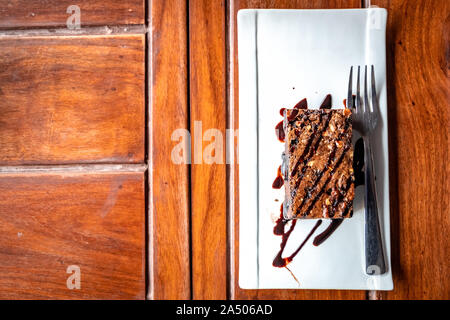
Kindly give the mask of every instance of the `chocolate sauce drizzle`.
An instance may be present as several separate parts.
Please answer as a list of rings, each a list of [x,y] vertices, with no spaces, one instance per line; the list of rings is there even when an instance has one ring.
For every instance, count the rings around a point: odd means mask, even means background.
[[[314,246],[318,246],[328,239],[331,234],[340,226],[343,221],[343,219],[333,219],[327,228],[321,233],[314,238],[313,244]]]
[[[284,184],[284,180],[281,171],[281,167],[280,165],[277,172],[277,176],[274,181],[272,185],[272,188],[276,189],[280,189]]]
[[[323,101],[320,107],[320,109],[331,109],[332,105],[332,99],[331,94],[328,94]]]
[[[352,180],[351,176],[346,180],[345,185],[345,187],[341,190],[339,190],[339,195],[336,197],[331,196],[330,199],[333,199],[331,207],[332,209],[330,213],[329,211],[329,215],[331,218],[335,215],[338,203],[341,203],[351,186]],[[352,204],[346,201],[345,205],[346,205],[345,209],[346,209]],[[347,212],[347,210],[343,212],[343,216],[345,216]],[[330,211],[328,208],[326,209]]]
[[[273,266],[281,268],[287,266],[291,262],[304,246],[316,230],[321,224],[323,220],[318,220],[315,225],[300,245],[289,257],[283,258],[282,255],[286,246],[288,240],[291,234],[295,227],[297,220],[292,220],[292,223],[288,231],[282,234],[282,241],[280,245],[280,250],[276,256],[273,261]]]
[[[283,126],[283,121],[281,121],[276,125],[275,130],[277,137],[280,142],[285,142],[285,134]]]
[[[301,109],[306,109],[304,110],[308,109],[307,99],[305,98],[301,100],[294,106],[294,109],[300,110]]]
[[[328,184],[331,180],[333,174],[336,169],[338,169],[340,164],[344,158],[345,154],[349,150],[350,146],[351,145],[347,145],[344,149],[341,155],[337,161],[336,161],[334,166],[325,182],[325,183],[316,196],[311,202],[310,204],[304,212],[303,215],[304,216],[313,208],[315,204],[322,195],[327,188]],[[301,206],[296,210],[298,214],[301,209],[301,208],[305,202],[303,200]],[[317,186],[315,185],[312,187],[314,188]],[[306,196],[304,200],[307,198]]]
[[[307,100],[308,99],[304,98],[295,105],[293,109],[294,109],[288,117],[287,119],[288,121],[292,121],[297,116],[298,112],[298,110],[303,109],[308,109]]]
[[[276,220],[273,232],[275,235],[282,236],[284,233],[284,228],[288,221],[289,220],[285,220],[283,214],[283,204],[281,204],[280,211],[280,215],[279,219]]]

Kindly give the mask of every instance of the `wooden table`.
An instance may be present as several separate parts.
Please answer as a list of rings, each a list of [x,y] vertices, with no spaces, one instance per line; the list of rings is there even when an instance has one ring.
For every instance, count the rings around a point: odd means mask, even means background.
[[[65,27],[71,0],[0,1],[0,221],[0,298],[165,299],[450,299],[449,264],[449,129],[450,3],[444,0],[372,0],[370,4],[388,8],[387,48],[392,252],[394,292],[376,292],[332,290],[241,290],[238,285],[239,206],[237,164],[176,164],[171,161],[172,149],[182,140],[171,134],[178,128],[191,132],[192,156],[199,156],[207,145],[193,145],[200,120],[203,133],[214,127],[224,135],[227,128],[238,128],[238,80],[236,34],[236,13],[241,8],[360,8],[366,1],[322,0],[318,1],[296,0],[152,0],[79,0],[82,30],[70,30]],[[80,266],[81,289],[68,289],[66,281],[71,274],[71,266]]]

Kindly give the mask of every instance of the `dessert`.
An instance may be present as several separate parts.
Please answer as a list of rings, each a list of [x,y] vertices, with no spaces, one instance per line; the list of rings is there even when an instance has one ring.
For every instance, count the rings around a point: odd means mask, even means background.
[[[283,125],[285,136],[285,151],[283,157],[283,172],[286,197],[283,206],[283,214],[285,219],[306,218],[325,218],[338,219],[351,217],[353,212],[354,184],[352,134],[351,111],[347,109],[327,109],[323,108],[315,110],[299,107],[292,109],[284,109],[284,116]]]

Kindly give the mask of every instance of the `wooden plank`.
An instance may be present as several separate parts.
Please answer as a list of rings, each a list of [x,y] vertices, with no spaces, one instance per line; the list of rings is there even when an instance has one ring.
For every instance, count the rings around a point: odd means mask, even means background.
[[[171,161],[172,148],[179,142],[171,140],[171,135],[176,129],[189,129],[189,112],[187,102],[187,7],[185,1],[172,0],[168,1],[154,1],[151,8],[150,17],[152,32],[150,40],[150,111],[150,153],[151,157],[150,188],[150,286],[149,299],[190,299],[190,256],[189,213],[190,209],[189,186],[189,169],[188,164],[178,164]]]
[[[145,295],[145,223],[144,172],[99,172],[21,173],[0,173],[0,299],[143,299]],[[67,287],[68,278],[74,275],[75,267],[79,267],[81,289],[71,289]],[[73,277],[69,283],[76,283]]]
[[[116,35],[107,36],[0,38],[0,137],[0,165],[88,163],[138,163],[144,161],[145,141],[144,81],[145,77],[144,56],[144,35]]]
[[[388,69],[389,141],[390,154],[392,261],[393,265],[394,291],[381,294],[384,299],[450,299],[450,276],[447,259],[450,255],[448,238],[450,221],[449,214],[450,171],[449,158],[449,133],[450,121],[448,109],[450,99],[449,58],[450,46],[449,42],[450,28],[448,17],[450,13],[450,3],[446,1],[434,1],[372,0],[371,3],[388,9],[387,47]]]
[[[127,25],[144,24],[145,0],[79,0],[75,1],[69,0],[17,0],[13,1],[4,1],[0,8],[0,29],[27,28],[58,27],[66,27],[67,20],[72,14],[67,12],[70,5],[77,5],[80,9],[80,15],[81,28],[88,26],[111,25]]]
[[[191,171],[192,261],[192,282],[194,299],[227,299],[227,235],[226,176],[225,155],[219,145],[225,146],[226,112],[226,96],[225,1],[196,0],[189,2],[189,34],[190,66],[190,121],[191,125],[193,165]],[[211,149],[214,145],[218,147],[214,153]],[[217,159],[208,159],[208,155],[217,157]],[[201,145],[203,134],[206,141]],[[208,132],[215,136],[208,137]],[[214,128],[218,131],[207,131]]]
[[[234,299],[250,299],[254,300],[259,299],[296,299],[300,300],[305,299],[366,299],[366,291],[330,290],[244,290],[240,288],[238,284],[239,256],[239,186],[238,165],[231,167],[230,173],[231,179],[230,193],[235,196],[231,203],[231,208],[235,210],[230,213],[234,219],[231,224],[234,233],[230,235],[231,237],[230,243],[235,245],[231,251],[231,297]],[[236,130],[239,126],[238,85],[237,33],[237,22],[236,18],[238,10],[248,8],[264,8],[297,9],[332,8],[355,8],[360,7],[361,1],[336,1],[332,0],[316,1],[307,1],[303,0],[291,1],[240,0],[230,0],[229,17],[230,21],[228,22],[230,38],[230,74],[229,78],[230,110],[230,122]],[[237,150],[237,144],[235,144],[235,150]]]

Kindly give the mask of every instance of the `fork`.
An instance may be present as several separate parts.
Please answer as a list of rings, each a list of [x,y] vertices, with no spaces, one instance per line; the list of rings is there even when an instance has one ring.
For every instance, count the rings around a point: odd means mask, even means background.
[[[371,134],[377,126],[379,115],[379,108],[375,85],[374,65],[371,66],[371,94],[372,110],[370,109],[367,80],[367,66],[366,64],[364,75],[364,103],[362,103],[360,93],[360,66],[358,66],[357,79],[357,89],[355,102],[353,99],[352,88],[352,81],[353,65],[350,70],[347,103],[352,112],[353,128],[362,136],[364,143],[364,159],[365,191],[364,195],[365,205],[365,248],[366,274],[371,275],[378,275],[386,272],[386,267],[381,234],[380,227],[375,184],[375,179],[371,141]]]

